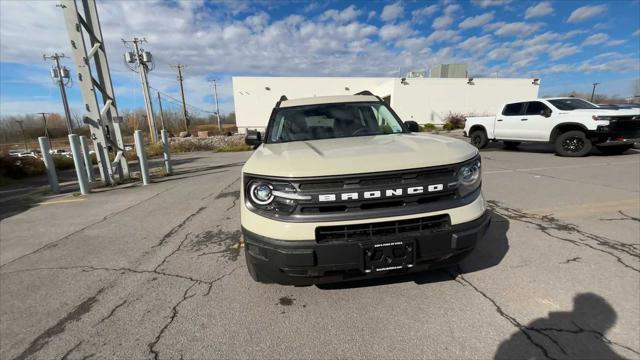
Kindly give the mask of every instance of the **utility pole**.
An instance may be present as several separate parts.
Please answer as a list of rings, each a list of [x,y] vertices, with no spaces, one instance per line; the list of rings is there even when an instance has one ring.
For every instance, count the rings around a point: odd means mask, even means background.
[[[216,112],[218,127],[219,131],[221,132],[222,130],[220,118],[219,109],[218,97],[217,92],[217,84],[215,79],[213,79],[212,82],[213,82],[214,92],[214,97],[216,105]]]
[[[55,64],[51,70],[51,75],[54,82],[58,83],[61,94],[65,115],[68,132],[68,134],[73,134],[73,126],[71,121],[71,117],[69,109],[68,101],[65,88],[71,81],[69,69],[65,67],[60,65],[60,59],[66,56],[63,54],[54,53],[53,55],[43,55],[43,60],[54,60]]]
[[[151,53],[139,47],[141,43],[146,42],[146,39],[134,37],[132,40],[126,40],[122,39],[123,43],[134,43],[134,52],[125,52],[125,61],[130,64],[134,64],[137,68],[140,78],[144,97],[151,142],[156,144],[158,141],[158,135],[156,127],[150,95],[147,74],[150,70],[149,65],[153,62]],[[132,71],[136,71],[135,69],[131,69]]]
[[[600,84],[601,83],[595,82],[597,83],[593,83],[593,87],[590,101],[593,102],[595,93],[596,86]]]
[[[162,104],[161,100],[161,96],[159,91],[157,91],[157,95],[159,106],[160,116],[162,128],[162,130],[165,130],[165,124],[164,120]]]
[[[180,84],[181,95],[182,99],[182,105],[185,127],[185,131],[188,132],[189,130],[189,122],[188,115],[187,111],[183,85],[183,79],[182,70],[185,66],[182,64],[178,64],[173,66],[171,66],[177,68],[178,72],[178,76],[177,78]]]
[[[24,120],[15,120],[15,121],[19,126],[20,127],[23,139],[25,151],[28,151],[28,146],[24,130],[23,124]]]
[[[43,119],[44,132],[44,136],[47,137],[50,149],[53,149],[52,145],[51,140],[48,133],[47,119],[46,115],[49,115],[49,113],[42,112],[37,114],[41,114]]]

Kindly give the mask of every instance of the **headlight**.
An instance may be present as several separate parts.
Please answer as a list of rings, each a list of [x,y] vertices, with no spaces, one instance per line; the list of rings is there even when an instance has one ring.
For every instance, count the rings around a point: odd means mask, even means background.
[[[610,121],[615,119],[614,117],[610,116],[603,116],[593,115],[592,118],[593,120],[600,121]]]
[[[247,207],[253,211],[265,211],[278,213],[279,212],[290,213],[294,211],[297,205],[299,200],[311,200],[311,196],[306,196],[298,194],[295,187],[288,182],[257,179],[248,179],[245,189]]]
[[[470,193],[477,189],[480,185],[481,181],[481,164],[480,160],[476,160],[468,164],[462,165],[458,172],[458,188],[460,196],[465,196]]]
[[[274,198],[272,189],[273,189],[272,185],[265,183],[255,182],[251,184],[249,191],[249,195],[254,203],[261,205],[266,205],[272,202]]]

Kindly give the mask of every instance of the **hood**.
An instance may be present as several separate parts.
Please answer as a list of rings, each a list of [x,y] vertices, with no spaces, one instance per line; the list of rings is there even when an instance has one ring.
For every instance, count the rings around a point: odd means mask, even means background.
[[[252,174],[285,177],[302,177],[353,174],[399,170],[444,165],[461,162],[471,158],[478,153],[476,148],[463,141],[441,136],[410,134],[392,134],[386,135],[314,140],[261,145],[244,165],[243,172]]]
[[[572,114],[589,114],[603,116],[623,116],[640,115],[640,109],[634,108],[629,109],[579,109],[568,111],[560,111],[563,113]]]

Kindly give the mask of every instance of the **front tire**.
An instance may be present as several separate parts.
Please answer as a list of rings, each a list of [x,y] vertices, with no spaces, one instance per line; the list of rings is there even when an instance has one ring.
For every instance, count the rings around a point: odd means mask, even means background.
[[[604,146],[596,146],[599,152],[603,154],[604,155],[619,155],[634,147],[634,146],[635,145],[631,144],[630,145],[626,145]]]
[[[557,137],[554,143],[555,152],[560,156],[569,157],[583,157],[590,153],[592,149],[592,144],[584,132],[577,130],[572,130],[561,134]]]
[[[486,132],[483,130],[474,130],[470,135],[471,144],[478,148],[478,149],[482,149],[486,147],[488,143],[488,138]]]

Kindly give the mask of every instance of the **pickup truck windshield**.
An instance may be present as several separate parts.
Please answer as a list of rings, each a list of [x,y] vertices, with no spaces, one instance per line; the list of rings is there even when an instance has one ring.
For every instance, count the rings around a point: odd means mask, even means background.
[[[569,98],[565,99],[559,99],[547,100],[557,108],[564,111],[580,109],[599,109],[595,105],[581,99],[573,98]]]
[[[268,143],[275,143],[310,140],[391,134],[403,132],[403,128],[397,119],[383,103],[363,103],[344,103],[313,105],[279,109],[272,119],[266,139]]]

